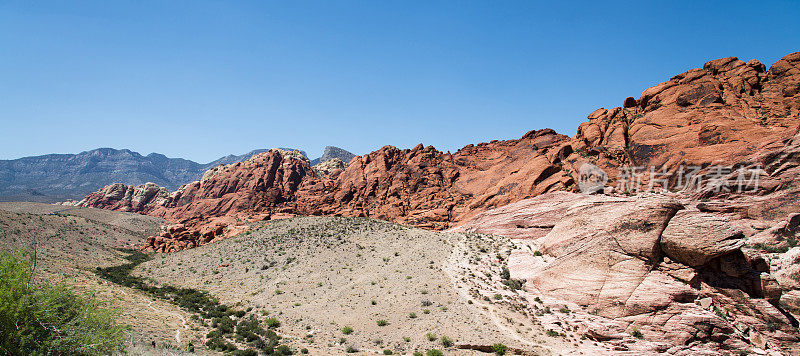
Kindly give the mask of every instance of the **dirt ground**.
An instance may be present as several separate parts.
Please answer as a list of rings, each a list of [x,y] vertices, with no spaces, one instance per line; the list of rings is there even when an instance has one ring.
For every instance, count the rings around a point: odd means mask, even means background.
[[[249,232],[233,238],[172,254],[162,254],[139,266],[134,274],[151,278],[155,281],[207,290],[225,303],[251,307],[254,314],[276,317],[283,323],[280,330],[295,348],[306,348],[317,354],[342,354],[348,349],[368,353],[381,353],[385,350],[405,354],[432,349],[444,350],[448,354],[484,354],[458,347],[489,347],[498,343],[533,354],[543,355],[569,353],[576,349],[593,350],[594,343],[576,338],[567,327],[558,327],[563,336],[547,336],[547,325],[563,325],[554,313],[537,318],[524,306],[529,304],[522,291],[514,290],[502,283],[501,274],[507,257],[516,246],[508,239],[485,235],[433,232],[364,218],[316,217],[301,217],[258,224]],[[448,347],[442,344],[443,336],[454,342]]]
[[[511,353],[546,355],[567,354],[593,354],[607,351],[603,346],[577,337],[570,326],[571,314],[557,312],[560,308],[512,286],[503,274],[507,259],[514,249],[527,248],[508,239],[489,235],[433,232],[365,218],[319,217],[300,217],[254,224],[249,231],[229,239],[172,254],[157,254],[134,270],[134,275],[145,277],[151,282],[200,289],[263,320],[271,316],[282,322],[278,332],[296,352],[305,347],[311,355],[362,354],[383,354],[387,349],[398,355],[437,349],[448,355],[482,355],[497,343],[508,346]],[[74,208],[38,203],[0,203],[0,246],[31,250],[35,240],[37,247],[37,278],[60,279],[123,310],[120,321],[131,326],[128,354],[140,355],[184,355],[191,342],[197,354],[213,354],[202,347],[209,326],[172,304],[151,297],[139,291],[115,285],[96,276],[93,269],[127,263],[119,249],[139,247],[147,235],[156,232],[164,221],[146,216],[87,208]]]

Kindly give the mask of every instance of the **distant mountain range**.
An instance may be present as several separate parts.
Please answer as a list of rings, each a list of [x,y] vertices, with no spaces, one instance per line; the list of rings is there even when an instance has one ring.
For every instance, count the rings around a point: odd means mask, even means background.
[[[242,155],[227,155],[209,163],[203,164],[180,158],[170,158],[158,153],[152,153],[145,156],[126,149],[100,148],[75,154],[55,154],[27,157],[11,160],[0,160],[0,201],[28,201],[51,202],[82,198],[87,194],[112,183],[123,183],[127,185],[138,185],[149,181],[173,191],[185,183],[200,179],[204,171],[220,164],[231,164],[245,160],[268,149],[258,149]],[[355,155],[342,149],[328,146],[323,157],[311,161],[317,162],[337,157],[347,162]]]

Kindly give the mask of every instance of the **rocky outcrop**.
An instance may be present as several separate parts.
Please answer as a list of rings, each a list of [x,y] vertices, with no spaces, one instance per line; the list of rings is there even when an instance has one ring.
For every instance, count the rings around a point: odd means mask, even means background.
[[[694,210],[674,199],[656,195],[633,197],[586,196],[572,193],[575,202],[565,210],[560,204],[544,204],[551,208],[549,219],[557,221],[545,236],[519,240],[530,247],[516,250],[508,261],[511,278],[528,280],[523,287],[535,295],[575,304],[590,313],[579,323],[586,336],[600,341],[621,340],[635,330],[651,341],[652,351],[693,350],[694,345],[716,352],[733,351],[748,348],[772,349],[790,353],[797,352],[796,320],[779,307],[780,288],[759,256],[742,252],[744,237],[731,221]],[[538,223],[547,212],[545,208],[516,223]],[[554,202],[566,201],[564,193],[550,199],[549,194],[525,201]],[[493,210],[473,218],[479,220],[498,212]]]
[[[327,160],[323,162],[313,165],[312,168],[318,175],[323,176],[327,176],[331,175],[334,171],[341,171],[346,168],[346,164],[341,160],[337,158],[332,158],[334,159]]]
[[[131,205],[110,192],[120,188],[105,188],[88,196],[81,204],[144,213],[184,224],[187,236],[198,236],[195,232],[214,217],[234,216],[241,220],[274,218],[293,214],[316,215],[366,216],[430,229],[444,229],[481,211],[551,191],[570,189],[574,184],[573,178],[559,166],[558,161],[569,138],[549,130],[532,131],[518,140],[500,141],[466,147],[453,154],[441,152],[430,146],[403,150],[388,146],[364,156],[355,157],[345,169],[334,169],[327,174],[321,174],[310,167],[310,163],[302,154],[274,149],[237,164],[220,166],[208,170],[199,181],[184,185],[170,195],[165,203]],[[178,248],[171,245],[173,238],[164,236],[151,249],[169,251]],[[206,237],[188,245],[200,245],[214,239]]]
[[[338,159],[342,161],[345,165],[349,163],[355,156],[354,154],[344,149],[332,146],[326,146],[324,150],[323,155],[319,158],[312,160],[311,161],[312,166],[334,159]]]
[[[800,140],[797,136],[800,97],[794,88],[800,80],[800,52],[785,56],[768,70],[756,61],[744,62],[732,57],[711,61],[701,68],[690,70],[643,92],[639,99],[627,98],[623,107],[595,110],[572,139],[548,129],[529,132],[519,139],[469,145],[451,154],[421,144],[410,150],[387,146],[365,155],[352,158],[346,167],[315,171],[302,154],[288,155],[272,150],[241,163],[216,167],[206,172],[201,180],[181,187],[162,204],[119,205],[124,209],[150,214],[185,224],[187,231],[198,229],[211,218],[233,216],[240,220],[275,218],[294,214],[364,216],[432,229],[453,228],[486,211],[553,191],[578,191],[583,173],[580,168],[589,162],[607,173],[610,184],[619,183],[619,168],[626,165],[658,168],[672,174],[667,183],[679,176],[674,174],[681,167],[696,165],[708,172],[712,164],[739,165],[749,169],[763,164],[762,182],[755,191],[758,199],[705,185],[687,195],[694,198],[725,197],[729,208],[759,218],[772,219],[800,209],[795,196],[799,188],[792,177],[800,166]],[[86,198],[87,205],[105,201],[102,190]],[[515,218],[508,218],[504,223],[506,232],[517,230]],[[737,178],[734,172],[728,172],[727,180],[733,185]],[[167,237],[159,250],[172,248]],[[672,256],[688,263],[692,256]],[[537,214],[536,207],[518,214]],[[700,253],[715,246],[698,247]],[[106,202],[97,206],[116,207]],[[642,185],[649,183],[645,174]]]
[[[735,227],[724,217],[706,213],[690,211],[682,211],[672,220],[663,232],[660,243],[666,255],[674,260],[689,266],[694,267],[706,265],[710,260],[737,250],[743,246],[744,242],[743,232]]]
[[[171,196],[168,190],[153,183],[149,182],[145,184],[133,187],[118,183],[107,186],[95,193],[91,194],[78,204],[82,206],[89,206],[106,209],[133,212],[147,212],[157,208],[165,206],[171,200]]]
[[[329,215],[366,216],[425,228],[444,229],[485,209],[503,205],[549,191],[569,189],[575,181],[548,158],[568,137],[556,134],[552,129],[530,132],[518,140],[500,141],[466,147],[453,154],[440,152],[431,146],[419,145],[412,149],[403,150],[390,146],[353,159],[344,171],[321,180],[310,180],[300,188],[295,212],[308,215]]]
[[[634,105],[627,105],[609,110],[599,109],[590,114],[587,122],[580,124],[571,148],[583,154],[581,158],[606,169],[613,181],[616,177],[617,168],[623,165],[645,167],[675,173],[682,166],[730,165],[749,160],[758,150],[783,144],[786,139],[792,137],[800,124],[797,119],[800,114],[800,99],[796,89],[800,83],[800,51],[783,57],[768,70],[757,60],[745,62],[733,57],[711,60],[701,68],[693,69],[673,77],[668,81],[644,91]],[[632,100],[626,100],[626,104],[633,104]]]

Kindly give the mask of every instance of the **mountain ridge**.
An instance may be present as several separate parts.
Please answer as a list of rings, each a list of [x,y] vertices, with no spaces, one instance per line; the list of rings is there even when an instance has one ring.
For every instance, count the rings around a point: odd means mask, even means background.
[[[207,163],[200,163],[182,158],[174,158],[158,153],[143,155],[133,150],[102,147],[73,154],[58,153],[24,157],[10,160],[0,160],[0,201],[19,201],[24,200],[44,202],[55,202],[73,199],[78,200],[90,193],[112,183],[122,183],[128,185],[138,185],[151,182],[173,191],[185,183],[200,179],[205,171],[221,164],[230,164],[240,162],[268,149],[257,149],[241,155],[228,155]],[[305,151],[299,151],[305,156]]]
[[[149,214],[184,224],[185,228],[178,234],[167,233],[156,240],[150,240],[147,247],[159,251],[173,251],[201,245],[229,235],[225,227],[238,220],[275,218],[290,215],[324,215],[365,216],[439,231],[457,226],[481,212],[553,191],[577,191],[582,176],[581,167],[590,164],[605,171],[609,183],[619,182],[625,166],[653,166],[673,173],[685,166],[709,167],[721,164],[769,168],[755,194],[763,195],[799,189],[785,175],[795,170],[780,163],[795,156],[783,147],[797,134],[800,108],[800,51],[785,56],[768,70],[758,60],[742,61],[735,57],[715,59],[643,91],[639,99],[628,96],[620,107],[594,110],[572,138],[549,129],[529,131],[519,139],[468,145],[451,154],[420,144],[412,149],[400,149],[390,146],[353,158],[348,166],[321,176],[311,169],[310,163],[273,149],[235,166],[229,166],[152,202],[140,197],[119,195],[120,188],[100,190],[86,197],[82,205]],[[791,193],[750,206],[751,214],[771,214],[773,218],[794,208]],[[707,197],[721,193],[713,191],[696,192]],[[777,209],[762,208],[777,203]],[[776,161],[782,152],[790,154]]]

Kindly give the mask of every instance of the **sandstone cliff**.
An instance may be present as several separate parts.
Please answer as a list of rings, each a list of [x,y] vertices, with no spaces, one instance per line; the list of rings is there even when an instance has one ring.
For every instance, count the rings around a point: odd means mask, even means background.
[[[218,236],[213,234],[199,239],[199,230],[211,221],[277,218],[294,214],[365,216],[433,229],[451,228],[484,211],[553,191],[577,191],[580,168],[587,162],[606,170],[611,184],[618,180],[618,169],[623,166],[657,167],[673,174],[681,167],[695,165],[707,171],[712,164],[762,166],[766,172],[755,194],[766,198],[750,207],[750,213],[776,217],[798,206],[791,197],[796,189],[791,174],[796,173],[796,151],[783,149],[784,144],[796,145],[800,110],[800,56],[799,52],[785,56],[768,70],[756,60],[745,62],[732,57],[710,61],[701,68],[690,70],[643,92],[639,99],[627,98],[621,108],[595,110],[572,138],[547,130],[531,131],[519,139],[469,145],[454,153],[445,153],[421,144],[411,150],[387,146],[371,153],[353,158],[343,170],[334,167],[323,174],[317,173],[303,155],[271,150],[246,161],[209,170],[201,180],[183,186],[165,198],[148,201],[148,197],[125,199],[105,188],[88,196],[81,204],[146,213],[183,224],[185,230],[178,236],[168,233],[147,248],[169,251],[205,243]],[[734,202],[735,194],[723,191],[691,191],[697,197],[726,195]]]

